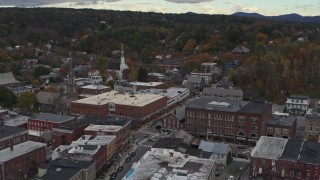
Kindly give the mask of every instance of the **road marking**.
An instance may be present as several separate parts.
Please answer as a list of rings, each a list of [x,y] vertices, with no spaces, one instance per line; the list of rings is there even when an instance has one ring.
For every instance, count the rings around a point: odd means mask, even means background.
[[[140,145],[138,146],[150,148],[153,146],[151,145]]]

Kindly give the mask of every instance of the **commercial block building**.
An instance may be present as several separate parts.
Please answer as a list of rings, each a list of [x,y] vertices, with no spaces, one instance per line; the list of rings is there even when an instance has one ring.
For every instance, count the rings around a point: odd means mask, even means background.
[[[46,153],[45,144],[31,141],[27,141],[21,143],[2,150],[0,152],[0,180],[6,180],[25,179],[25,177],[33,177],[37,173],[36,170],[40,164],[46,162]]]
[[[319,179],[320,170],[319,167],[320,164],[318,160],[320,158],[319,155],[320,144],[315,142],[306,141],[295,139],[289,139],[261,136],[256,146],[251,153],[250,166],[250,175],[253,177],[262,177],[266,179]]]
[[[243,91],[240,89],[223,88],[221,87],[205,87],[202,92],[202,95],[205,96],[209,96],[214,97],[218,99],[225,100],[223,99],[236,100],[243,100]]]
[[[14,145],[27,141],[28,141],[28,131],[29,130],[18,127],[14,127],[4,125],[0,126],[0,150],[3,149],[7,148]]]
[[[54,160],[47,164],[42,164],[38,169],[38,177],[34,178],[37,180],[58,180],[56,179],[63,180],[95,180],[96,178],[95,162],[91,161],[84,161],[78,160],[76,161],[68,159],[60,159],[58,160]]]
[[[115,114],[115,115],[131,117],[135,119],[145,120],[164,109],[167,104],[167,98],[163,96],[154,94],[141,94],[125,93],[121,93],[116,91],[109,92],[87,98],[71,102],[70,112],[75,114],[92,115],[103,116],[111,114]]]
[[[316,108],[310,108],[307,112],[305,116],[305,125],[304,138],[307,139],[311,136],[313,135],[319,138],[320,132],[320,108],[318,107]]]
[[[273,116],[269,118],[266,125],[267,133],[266,135],[272,137],[293,138],[295,136],[297,123],[297,119],[295,116],[287,115],[289,114],[278,115],[274,114]]]
[[[199,158],[185,154],[186,153],[176,151],[172,149],[165,149],[153,148],[149,151],[136,163],[135,163],[131,169],[124,178],[125,180],[128,179],[168,179],[175,180],[186,179],[190,179],[213,180],[215,177],[215,169],[214,160],[208,159]]]
[[[188,101],[186,105],[186,121],[185,126],[186,130],[198,136],[202,136],[208,139],[217,139],[235,142],[248,143],[250,142],[254,144],[259,137],[266,134],[266,129],[265,129],[267,120],[271,117],[272,105],[264,102],[252,102],[229,100],[221,101],[211,97],[199,97]]]
[[[29,118],[28,123],[29,130],[33,130],[43,132],[51,131],[51,129],[56,127],[62,124],[70,122],[75,121],[75,117],[69,116],[61,115],[46,113],[42,113]]]
[[[83,86],[79,87],[78,92],[79,96],[82,98],[90,97],[91,96],[100,94],[111,91],[111,87],[102,85],[86,85],[88,86]]]
[[[161,121],[162,122],[162,126],[161,131],[163,132],[167,131],[168,132],[172,131],[176,131],[180,129],[183,129],[185,124],[185,106],[180,106],[163,117]]]

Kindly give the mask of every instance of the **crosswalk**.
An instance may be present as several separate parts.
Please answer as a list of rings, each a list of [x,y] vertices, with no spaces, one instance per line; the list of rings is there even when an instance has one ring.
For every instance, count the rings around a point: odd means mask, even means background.
[[[151,145],[142,145],[144,144],[138,146],[143,147],[151,148],[153,146]]]

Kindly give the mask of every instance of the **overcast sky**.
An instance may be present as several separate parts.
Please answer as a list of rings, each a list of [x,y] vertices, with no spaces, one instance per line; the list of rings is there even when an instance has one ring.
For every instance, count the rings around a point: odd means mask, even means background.
[[[192,12],[206,14],[231,14],[237,12],[254,12],[266,15],[278,15],[283,14],[296,13],[307,16],[311,16],[320,15],[320,0],[0,0],[0,6],[5,7],[13,7],[17,6],[30,7],[56,7],[79,8],[107,9],[110,10],[127,10],[149,12],[149,11],[167,13],[179,13]]]

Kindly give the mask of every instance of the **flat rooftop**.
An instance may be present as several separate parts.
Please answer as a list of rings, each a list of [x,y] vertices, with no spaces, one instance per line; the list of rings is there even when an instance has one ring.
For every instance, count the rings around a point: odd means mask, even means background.
[[[115,136],[111,136],[107,135],[109,136],[101,135],[96,136],[86,135],[82,135],[84,136],[80,138],[76,141],[73,141],[71,145],[71,146],[76,145],[86,145],[84,144],[91,145],[105,145],[109,143],[115,139],[117,137]]]
[[[97,125],[91,124],[84,130],[86,131],[103,132],[119,132],[117,131],[121,130],[122,126],[108,125]]]
[[[129,84],[136,86],[145,86],[154,87],[160,85],[164,84],[162,83],[164,82],[130,82]]]
[[[54,114],[46,113],[43,113],[36,115],[30,118],[34,119],[38,119],[37,120],[53,122],[57,123],[61,123],[69,121],[75,118],[75,117],[63,115]]]
[[[54,160],[48,164],[44,164],[39,167],[41,169],[45,169],[47,170],[45,175],[40,178],[41,179],[49,180],[66,179],[70,179],[73,177],[83,169],[87,169],[95,162],[91,161],[81,161],[79,160],[75,161],[68,159],[60,159],[58,160]],[[61,168],[61,172],[59,173],[55,172],[57,168]]]
[[[144,180],[149,179],[153,180],[158,179],[184,180],[190,179],[201,180],[207,180],[209,176],[212,171],[214,160],[196,158],[192,158],[186,157],[182,154],[177,152],[173,152],[173,157],[168,152],[167,154],[149,151],[143,156],[143,157],[140,161],[141,163],[130,176],[129,179],[133,180]]]
[[[112,88],[110,86],[98,85],[85,85],[87,86],[82,86],[79,88],[85,89],[89,89],[98,90]]]
[[[0,162],[5,162],[20,156],[24,154],[26,154],[35,150],[46,146],[46,144],[32,141],[27,141],[13,146],[13,150],[11,152],[10,147],[2,150],[0,152]]]
[[[74,101],[72,102],[77,103],[95,105],[104,105],[110,103],[132,106],[142,107],[164,97],[165,96],[154,94],[144,94],[140,93],[136,94],[124,93],[120,93],[117,91],[112,91],[90,97]]]
[[[186,107],[188,108],[201,109],[209,109],[219,111],[233,112],[237,112],[240,109],[248,104],[250,102],[245,101],[231,100],[220,100],[216,98],[212,97],[200,97],[192,99],[191,99],[186,103]]]
[[[7,119],[5,119],[5,123],[4,124],[8,126],[12,126],[15,127],[28,123],[28,121],[29,117],[25,116],[18,116],[13,118]]]
[[[16,134],[23,133],[23,132],[27,133],[28,131],[29,130],[25,129],[19,127],[15,127],[4,125],[2,133],[0,130],[0,139],[15,135]]]
[[[252,151],[251,153],[251,157],[255,157],[269,159],[279,159],[281,156],[286,144],[288,140],[289,139],[279,138],[273,137],[261,136],[258,142],[255,147]],[[271,148],[265,148],[267,147],[273,147]]]
[[[276,115],[272,115],[272,117],[267,120],[267,125],[277,125],[286,126],[290,127],[293,126],[296,121],[296,117],[294,116],[284,116]]]

